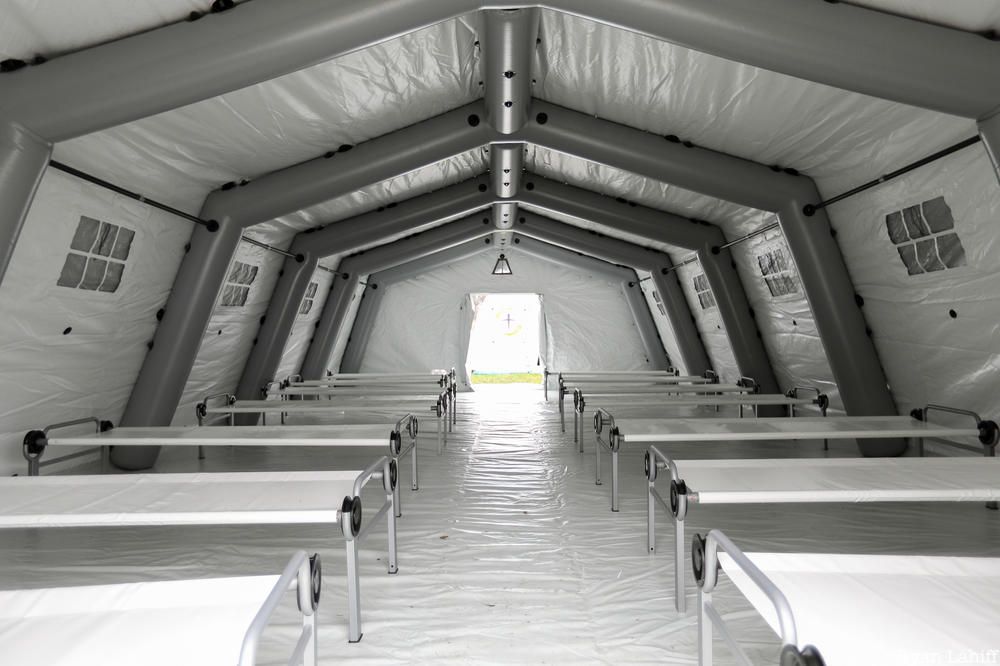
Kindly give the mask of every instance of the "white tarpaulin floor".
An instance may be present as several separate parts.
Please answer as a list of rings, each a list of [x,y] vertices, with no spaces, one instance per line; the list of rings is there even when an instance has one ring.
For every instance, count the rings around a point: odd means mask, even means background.
[[[347,644],[342,538],[314,526],[12,530],[0,532],[0,589],[277,573],[295,549],[320,550],[325,575],[319,638],[323,664],[350,658],[353,663],[605,663],[696,664],[696,615],[678,616],[673,609],[669,519],[664,514],[659,525],[659,554],[646,554],[645,493],[641,446],[622,453],[621,512],[609,512],[609,485],[594,486],[592,441],[587,431],[587,454],[577,454],[570,432],[560,433],[555,402],[543,403],[538,389],[486,388],[459,398],[459,421],[443,455],[438,458],[432,421],[428,418],[421,438],[420,491],[409,492],[408,464],[403,463],[403,516],[399,524],[399,575],[385,574],[383,526],[376,528],[361,553],[363,642]],[[698,507],[688,518],[688,535],[719,527],[746,550],[1000,556],[1000,515],[978,504],[911,504]],[[165,451],[157,471],[319,469],[342,466],[342,453],[317,448],[274,451],[248,448],[210,450],[200,467],[192,451]],[[714,598],[759,663],[774,663],[777,646],[773,633],[726,580]],[[670,445],[677,458],[823,456],[822,444],[760,443],[725,445]],[[857,455],[853,443],[831,442],[830,456]],[[273,638],[288,638],[298,631],[288,613],[288,624],[271,633]],[[717,645],[718,663],[731,663],[723,645]],[[59,626],[52,627],[52,640],[59,640]],[[696,608],[692,587],[688,607]]]

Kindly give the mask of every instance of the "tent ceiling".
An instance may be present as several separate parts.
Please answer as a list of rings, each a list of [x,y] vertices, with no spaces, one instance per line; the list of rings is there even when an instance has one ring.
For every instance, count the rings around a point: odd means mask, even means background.
[[[699,145],[762,163],[793,167],[815,178],[824,194],[864,181],[976,133],[972,121],[849,92],[722,59],[573,16],[545,10],[541,22],[542,41],[534,94],[547,101],[660,135],[673,134]]]
[[[479,67],[473,26],[457,18],[298,72],[234,92],[56,145],[55,158],[191,212],[197,212],[207,193],[227,182],[250,179],[315,157],[345,144],[353,145],[421,121],[479,98]]]
[[[720,200],[612,167],[587,161],[571,155],[557,152],[542,147],[532,146],[527,150],[526,167],[528,171],[547,178],[614,197],[621,197],[641,205],[682,216],[706,220],[720,226],[729,237],[736,237],[754,230],[772,221],[772,215],[766,212]]]
[[[383,181],[358,190],[347,195],[250,228],[251,233],[268,242],[276,243],[289,240],[295,232],[323,226],[374,210],[379,207],[417,196],[473,178],[486,172],[488,167],[488,158],[480,148],[389,180]]]

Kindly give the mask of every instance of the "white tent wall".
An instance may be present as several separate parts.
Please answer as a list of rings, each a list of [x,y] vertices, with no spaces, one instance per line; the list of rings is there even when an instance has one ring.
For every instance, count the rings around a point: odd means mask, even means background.
[[[694,283],[694,277],[704,274],[698,261],[678,267],[677,272],[685,296],[690,306],[708,356],[721,381],[725,383],[734,383],[741,377],[728,336],[717,306],[702,309]]]
[[[164,304],[193,227],[190,223],[49,168],[43,178],[0,292],[0,423],[0,474],[25,473],[25,463],[21,455],[21,442],[26,431],[57,422],[95,416],[118,423],[157,325],[157,312]],[[135,232],[118,289],[112,293],[56,285],[82,216],[126,228]]]
[[[986,415],[1000,414],[1000,400],[995,389],[1000,363],[1000,237],[996,220],[1000,219],[1000,190],[983,147],[973,146],[931,165],[833,206],[834,226],[857,291],[864,300],[864,310],[896,401],[902,413],[930,402],[960,405]],[[887,232],[886,215],[943,196],[954,218],[954,229],[960,239],[968,265],[910,276]]]
[[[680,371],[680,374],[689,374],[676,339],[674,332],[666,313],[665,306],[654,297],[654,288],[652,282],[648,279],[649,273],[642,271],[636,271],[643,294],[664,348],[670,360],[672,366]],[[688,313],[681,313],[682,317]]]
[[[780,229],[775,229],[734,246],[731,251],[751,306],[756,314],[755,319],[781,390],[786,391],[795,387],[816,387],[829,397],[831,413],[842,411],[843,407],[811,309],[798,278],[794,259],[788,249]],[[789,272],[778,276],[778,285],[783,277],[790,277],[798,290],[792,293],[772,295],[763,275],[758,257],[780,253],[788,264]]]
[[[645,367],[645,355],[631,314],[623,296],[620,283],[528,256],[513,247],[505,251],[511,263],[513,275],[501,277],[490,274],[499,251],[492,250],[393,285],[386,286],[360,370],[364,372],[418,371],[433,367],[464,368],[466,359],[457,357],[461,333],[462,310],[469,293],[541,293],[551,343],[547,351],[546,366],[551,372],[566,369],[641,369]]]
[[[283,378],[289,375],[298,373],[312,339],[316,324],[320,318],[333,281],[333,274],[326,270],[318,269],[314,273],[310,281],[316,283],[317,287],[315,293],[312,297],[306,296],[305,300],[311,301],[311,305],[306,313],[296,315],[289,337],[285,346],[275,378]]]
[[[284,260],[282,256],[242,241],[230,265],[230,272],[237,261],[257,267],[257,273],[243,306],[227,306],[222,304],[225,289],[218,295],[213,313],[202,339],[196,360],[184,389],[184,393],[173,418],[172,425],[188,425],[196,422],[195,405],[207,395],[235,391],[259,328],[260,319],[265,312]]]

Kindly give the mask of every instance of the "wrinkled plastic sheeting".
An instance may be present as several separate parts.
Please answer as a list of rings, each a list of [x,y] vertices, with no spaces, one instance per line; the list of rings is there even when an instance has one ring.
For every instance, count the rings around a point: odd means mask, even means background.
[[[645,368],[645,354],[632,316],[622,294],[620,283],[520,253],[513,247],[506,252],[514,274],[500,277],[490,274],[498,252],[491,250],[388,287],[382,298],[368,346],[361,362],[361,372],[390,372],[419,371],[435,367],[465,368],[466,358],[457,358],[461,338],[462,307],[468,293],[537,293],[543,296],[543,308],[551,342],[544,362],[549,371],[604,369],[632,370]]]
[[[488,158],[482,149],[478,148],[385,181],[361,188],[346,195],[254,227],[256,231],[287,237],[303,230],[322,227],[334,222],[365,213],[473,178],[486,172],[488,167]],[[385,215],[392,214],[390,209]]]
[[[296,315],[288,340],[284,348],[281,361],[273,379],[283,379],[289,375],[298,373],[311,343],[316,329],[316,325],[322,315],[333,281],[334,275],[326,270],[317,269],[310,280],[318,285],[314,296],[308,300],[312,301],[311,307],[307,313]]]
[[[648,273],[641,271],[636,271],[638,282],[664,348],[670,361],[670,365],[679,370],[682,375],[690,374],[685,363],[678,344],[677,339],[666,310],[666,306],[663,301],[657,302],[654,292],[655,288]],[[677,315],[682,317],[687,315],[686,311]]]
[[[976,410],[986,418],[996,418],[1000,411],[1000,401],[995,390],[1000,363],[1000,237],[997,233],[997,220],[1000,216],[1000,187],[984,148],[980,144],[835,205],[834,228],[858,294],[864,299],[863,313],[874,334],[874,341],[901,413],[928,403],[941,403]],[[961,241],[967,262],[965,266],[910,276],[887,232],[886,215],[943,196],[954,218],[954,229]]]
[[[834,194],[954,143],[976,132],[972,121],[862,95],[745,65],[565,14],[543,10],[541,21],[541,46],[535,94],[544,100],[659,135],[674,135],[704,147],[771,165],[795,168],[815,178],[825,194]]]
[[[93,416],[119,422],[157,326],[157,312],[165,303],[191,233],[191,224],[51,169],[42,179],[0,291],[0,404],[0,474],[25,473],[25,463],[20,454],[22,439],[26,431],[59,422]],[[111,293],[56,286],[81,216],[86,216],[133,230],[135,234],[118,289]]]
[[[643,473],[643,447],[622,446],[620,513],[611,513],[606,455],[604,485],[595,485],[592,433],[586,430],[587,454],[579,454],[570,433],[560,433],[556,403],[542,401],[540,388],[483,387],[459,400],[458,422],[442,455],[436,455],[433,424],[421,427],[421,490],[409,491],[409,460],[401,464],[403,516],[398,522],[399,574],[386,575],[384,522],[376,523],[359,548],[364,640],[347,644],[344,542],[327,528],[305,525],[6,530],[0,542],[0,589],[256,575],[280,570],[293,550],[319,551],[323,561],[323,593],[318,617],[320,664],[354,661],[368,664],[581,663],[690,665],[696,662],[698,634],[696,615],[674,612],[671,519],[660,510],[657,514],[657,552],[651,556],[646,545],[646,480]],[[972,503],[785,504],[765,511],[754,505],[694,506],[687,519],[688,535],[720,528],[745,551],[999,556],[995,513]],[[207,449],[207,459],[199,462],[192,450],[164,450],[157,464],[160,472],[339,469],[362,461],[367,454],[320,447]],[[713,600],[755,664],[776,664],[779,645],[773,632],[723,574]],[[819,442],[676,444],[671,449],[677,458],[857,456],[853,442],[834,441],[826,454]],[[301,630],[301,619],[287,611],[266,631],[260,663],[279,664]],[[366,522],[379,500],[377,489],[364,492]],[[718,663],[733,663],[724,645],[717,641]],[[691,581],[687,590],[688,608],[696,608],[696,587]]]
[[[227,182],[249,179],[314,158],[345,145],[352,145],[398,130],[472,101],[479,96],[479,69],[474,27],[459,17],[266,82],[56,145],[56,159],[195,214],[208,193]]]
[[[222,292],[217,296],[215,308],[203,335],[196,359],[171,425],[188,425],[196,423],[195,405],[209,395],[235,392],[258,333],[261,318],[265,313],[284,261],[283,256],[242,241],[235,252],[233,260],[256,266],[258,270],[245,304],[241,306],[225,306],[220,303]]]
[[[526,168],[531,172],[550,179],[618,199],[625,199],[624,206],[631,202],[684,217],[706,220],[721,227],[728,236],[737,236],[754,229],[767,217],[767,213],[701,194],[613,167],[584,160],[578,157],[536,146],[529,146],[526,157]],[[668,244],[614,231],[615,236],[646,247],[654,247],[663,251],[688,253]]]

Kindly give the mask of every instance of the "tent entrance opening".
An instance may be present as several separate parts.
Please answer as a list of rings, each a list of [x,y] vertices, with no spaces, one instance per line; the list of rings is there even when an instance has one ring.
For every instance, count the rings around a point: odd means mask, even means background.
[[[473,384],[516,383],[528,383],[537,384],[541,382],[543,369],[540,339],[543,333],[541,295],[532,293],[496,294],[474,293],[470,295],[472,309],[472,321],[466,367]]]

